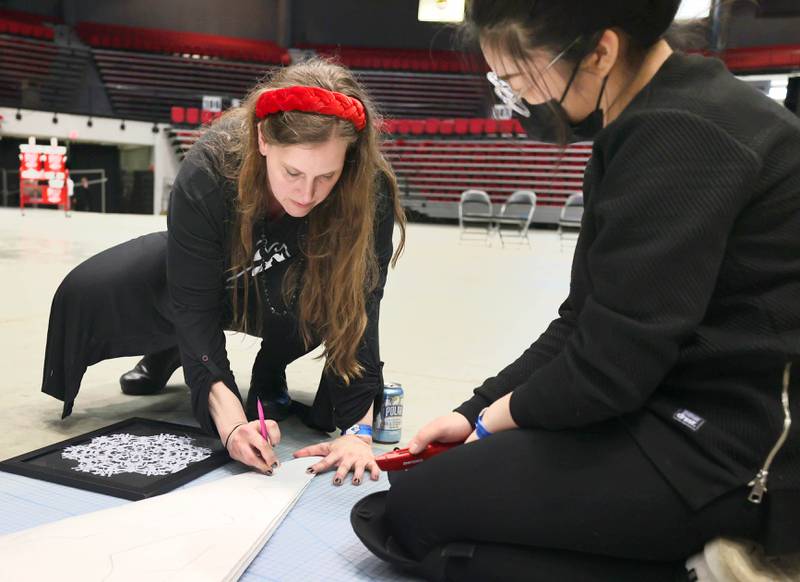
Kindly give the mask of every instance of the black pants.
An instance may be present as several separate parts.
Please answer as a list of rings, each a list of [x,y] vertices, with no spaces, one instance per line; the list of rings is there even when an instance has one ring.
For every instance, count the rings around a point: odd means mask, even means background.
[[[446,580],[473,581],[650,582],[688,580],[682,563],[714,537],[725,536],[758,540],[762,521],[761,508],[748,502],[744,487],[723,497],[694,513],[647,459],[620,424],[612,422],[577,431],[516,430],[499,433],[477,442],[453,449],[406,472],[392,475],[385,515],[393,536],[417,561],[453,542],[468,542],[467,547],[475,546],[471,558],[449,558],[446,567]]]

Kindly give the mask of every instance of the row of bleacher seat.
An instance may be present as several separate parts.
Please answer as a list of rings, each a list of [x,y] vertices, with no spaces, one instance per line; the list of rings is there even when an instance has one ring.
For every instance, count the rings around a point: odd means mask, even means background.
[[[457,51],[435,50],[407,49],[347,47],[332,45],[322,45],[304,44],[297,48],[313,50],[319,54],[338,58],[346,66],[356,69],[400,70],[426,72],[482,74],[487,71],[488,67],[482,57],[475,55],[468,55]]]
[[[404,202],[411,208],[453,207],[464,190],[475,189],[486,191],[494,201],[500,202],[516,190],[527,189],[535,191],[538,197],[539,215],[556,221],[560,209],[568,197],[582,189],[583,174],[591,154],[591,144],[577,144],[562,150],[557,146],[526,140],[504,140],[500,139],[458,140],[438,138],[413,140],[391,139],[384,141],[382,149],[394,168],[404,192]]]
[[[0,34],[5,34],[24,37],[47,40],[53,40],[55,35],[54,30],[46,25],[49,21],[41,16],[10,10],[0,10]]]
[[[381,109],[382,115],[392,118],[455,117],[473,117],[484,115],[493,101],[484,76],[487,66],[483,58],[454,51],[365,47],[344,47],[336,45],[300,44],[297,48],[324,56],[332,57],[355,71]]]
[[[523,138],[527,137],[523,128],[517,119],[502,120],[478,118],[446,119],[431,118],[422,120],[410,119],[385,119],[382,129],[386,133],[398,136],[411,136],[430,137],[434,136],[457,137],[510,137]],[[194,107],[171,106],[170,120],[173,125],[182,126],[194,126],[208,124],[220,116],[223,112],[214,112]]]
[[[167,55],[94,48],[92,54],[115,112],[121,117],[157,121],[169,121],[171,106],[196,107],[201,104],[203,95],[216,95],[224,98],[243,97],[247,92],[272,66],[259,63],[230,61],[219,59],[197,59],[181,54]]]
[[[188,107],[172,106],[170,114],[172,125],[184,125],[195,126],[201,124],[208,124],[222,115],[221,111],[217,112],[213,112],[209,110],[202,110],[196,107]]]
[[[385,120],[382,129],[386,133],[398,136],[422,136],[429,137],[433,136],[474,137],[478,136],[527,138],[523,128],[517,119],[502,120],[479,118],[468,118],[446,119],[430,118],[428,119],[389,119]],[[193,107],[172,106],[170,112],[170,120],[173,125],[195,126],[208,124],[220,116],[223,112],[214,112]]]
[[[493,102],[490,89],[484,76],[468,74],[448,74],[412,71],[356,70],[356,74],[367,89],[385,117],[396,118],[453,117],[475,117],[484,115]]]
[[[526,137],[526,133],[517,119],[502,120],[479,118],[439,119],[434,118],[421,120],[415,119],[385,120],[384,129],[387,133],[399,136],[448,136],[477,137],[482,136],[501,137]]]
[[[85,47],[65,46],[33,36],[26,37],[0,33],[0,105],[10,107],[65,112],[79,97],[86,71],[91,62],[91,54]]]
[[[76,25],[76,31],[81,39],[91,47],[168,54],[200,55],[231,60],[275,64],[286,64],[290,61],[288,52],[273,42],[233,38],[216,35],[141,28],[85,22]]]

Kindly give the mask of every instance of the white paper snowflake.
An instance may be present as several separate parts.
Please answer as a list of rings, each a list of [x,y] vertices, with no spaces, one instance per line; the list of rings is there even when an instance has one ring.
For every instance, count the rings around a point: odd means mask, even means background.
[[[209,457],[212,452],[209,448],[194,446],[192,437],[163,434],[151,436],[139,436],[122,433],[108,436],[95,437],[87,444],[66,447],[62,453],[62,458],[78,461],[78,465],[73,470],[90,473],[94,475],[107,477],[123,473],[132,473],[150,476],[167,475],[181,471],[189,465],[203,460]]]

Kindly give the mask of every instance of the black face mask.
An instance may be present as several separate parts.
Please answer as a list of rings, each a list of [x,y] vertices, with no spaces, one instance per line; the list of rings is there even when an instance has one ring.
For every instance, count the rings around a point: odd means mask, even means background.
[[[592,141],[604,126],[604,111],[599,107],[606,88],[608,77],[604,79],[595,109],[587,118],[578,122],[571,122],[562,104],[572,86],[580,65],[576,66],[560,100],[553,99],[547,102],[537,105],[527,105],[530,112],[530,117],[518,116],[521,124],[529,138],[548,143],[562,143],[562,139],[569,144],[586,141]]]

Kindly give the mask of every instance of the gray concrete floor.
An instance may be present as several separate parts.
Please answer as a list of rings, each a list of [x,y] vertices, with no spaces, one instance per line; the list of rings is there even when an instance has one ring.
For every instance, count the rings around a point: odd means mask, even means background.
[[[425,422],[448,411],[470,396],[473,388],[518,357],[548,325],[568,291],[572,246],[562,247],[556,231],[532,231],[531,246],[501,247],[496,237],[488,247],[484,241],[459,242],[457,227],[411,224],[408,229],[408,247],[397,268],[389,274],[381,317],[381,349],[386,381],[400,382],[406,390],[402,443],[406,443]],[[182,422],[192,421],[188,395],[180,369],[162,394],[144,397],[124,396],[117,381],[139,358],[120,358],[102,362],[88,369],[71,418],[60,420],[62,403],[40,392],[43,356],[51,299],[61,280],[76,264],[102,250],[142,234],[167,229],[164,217],[75,213],[69,218],[53,210],[29,209],[23,217],[17,209],[0,209],[0,365],[3,375],[0,397],[0,460],[134,416]],[[292,364],[287,371],[290,393],[298,400],[310,402],[316,389],[322,365],[312,354]],[[228,349],[233,370],[245,392],[252,362],[260,344],[258,339],[240,334],[228,334]]]

